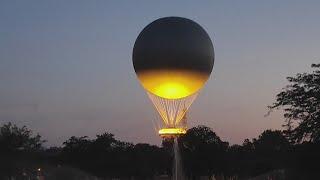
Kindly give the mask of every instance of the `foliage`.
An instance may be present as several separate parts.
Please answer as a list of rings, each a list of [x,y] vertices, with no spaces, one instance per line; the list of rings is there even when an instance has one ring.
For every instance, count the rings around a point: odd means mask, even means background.
[[[101,177],[129,177],[133,175],[142,179],[154,176],[152,175],[162,173],[166,171],[170,160],[164,150],[161,148],[147,144],[138,144],[134,145],[130,143],[120,141],[115,139],[113,134],[107,133],[97,135],[95,139],[89,140],[87,136],[79,137],[71,137],[70,139],[63,143],[62,158],[63,162],[79,168]]]
[[[259,135],[258,139],[253,139],[253,143],[252,143],[255,149],[259,151],[265,151],[269,152],[280,151],[286,151],[289,147],[289,142],[285,137],[282,132],[283,131],[277,130],[266,130],[260,135]],[[250,142],[246,142],[246,140],[243,145],[244,147],[249,146]]]
[[[278,108],[283,108],[284,112],[284,117],[286,118],[286,122],[284,126],[286,127],[286,134],[293,143],[299,143],[303,141],[320,142],[320,68],[320,64],[313,64],[311,67],[316,69],[311,73],[299,73],[294,77],[288,77],[287,79],[290,84],[285,87],[276,97],[276,102],[268,108],[271,110]]]
[[[223,161],[226,151],[228,147],[228,143],[221,140],[210,128],[203,126],[198,126],[188,130],[186,134],[180,138],[180,141],[182,146],[183,156],[184,161],[185,159],[186,172],[189,172],[189,176],[194,175],[201,175],[205,174],[210,176],[217,173],[220,173],[224,170],[222,170],[224,162]]]
[[[24,126],[20,128],[15,125],[14,125],[10,122],[0,127],[0,143],[1,151],[9,152],[18,151],[35,151],[41,149],[42,144],[46,141],[42,140],[41,141],[41,136],[38,134],[34,136],[32,135],[32,131],[30,130],[25,126]]]
[[[235,145],[229,146],[229,143],[222,141],[218,135],[210,128],[203,126],[198,126],[188,130],[186,135],[182,136],[178,140],[182,157],[182,161],[186,176],[195,179],[201,176],[210,176],[215,175],[245,179],[269,172],[282,169],[287,169],[290,173],[289,179],[294,179],[294,177],[300,177],[300,179],[316,179],[320,167],[312,165],[320,161],[319,151],[320,149],[320,143],[314,143],[290,144],[281,130],[266,130],[260,134],[257,138],[251,139],[245,139],[242,145]],[[142,143],[134,144],[117,140],[113,134],[105,132],[91,139],[86,136],[78,137],[73,136],[64,142],[62,148],[52,147],[44,150],[25,148],[29,151],[22,151],[21,148],[5,148],[11,149],[13,153],[1,154],[0,169],[0,179],[16,177],[14,175],[26,170],[30,171],[38,167],[40,162],[48,164],[52,164],[56,167],[70,167],[81,170],[98,177],[107,178],[119,178],[152,179],[155,175],[171,174],[173,162],[172,139],[163,140],[163,147]],[[14,129],[13,132],[29,132],[29,137],[33,137],[30,130],[20,130],[25,128],[19,128],[13,124],[2,127],[0,129]],[[20,146],[12,146],[9,142],[7,147],[22,147]],[[28,152],[20,154],[17,152]]]
[[[287,155],[286,153],[290,150],[290,144],[281,131],[277,130],[266,130],[260,134],[258,138],[255,138],[251,140],[245,139],[242,145],[233,145],[228,148],[227,156],[226,160],[228,161],[227,167],[226,174],[237,174],[242,177],[255,176],[277,169],[281,169],[286,167]]]
[[[42,145],[45,141],[40,138],[42,137],[38,134],[33,136],[31,129],[30,131],[26,126],[20,127],[16,126],[11,123],[7,123],[0,127],[0,179],[9,178],[13,175],[18,173],[19,169],[23,168],[25,162],[32,162],[33,163],[37,161],[39,157],[37,153],[39,153],[42,149]],[[30,163],[29,166],[33,166]]]

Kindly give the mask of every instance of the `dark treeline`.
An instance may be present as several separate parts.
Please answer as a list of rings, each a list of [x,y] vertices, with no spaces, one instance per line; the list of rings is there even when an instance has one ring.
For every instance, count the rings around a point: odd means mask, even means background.
[[[0,142],[1,152],[0,171],[1,177],[8,177],[37,169],[45,164],[49,164],[53,166],[67,166],[76,168],[98,177],[110,178],[111,177],[123,178],[128,177],[134,177],[137,179],[149,179],[153,177],[166,174],[170,176],[173,164],[172,141],[171,139],[164,140],[161,147],[147,144],[134,144],[117,140],[113,134],[105,133],[97,136],[93,140],[85,136],[81,137],[72,137],[63,143],[63,147],[44,148],[40,145],[43,143],[39,135],[33,136],[30,130],[25,127],[20,128],[9,123],[0,127]],[[251,140],[247,139],[240,145],[231,145],[227,142],[222,141],[210,128],[203,126],[198,126],[188,130],[187,134],[179,138],[179,144],[182,156],[184,171],[187,176],[195,179],[200,176],[207,176],[218,175],[227,177],[236,176],[238,179],[252,177],[275,170],[286,170],[287,174],[287,179],[311,179],[315,177],[319,177],[318,173],[320,169],[317,165],[320,160],[320,143],[305,142],[300,144],[291,144],[284,135],[282,131],[276,130],[266,130],[258,137]]]

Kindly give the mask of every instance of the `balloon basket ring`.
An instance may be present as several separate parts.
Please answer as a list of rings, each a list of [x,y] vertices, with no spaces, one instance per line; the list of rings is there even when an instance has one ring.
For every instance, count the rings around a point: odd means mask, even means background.
[[[186,134],[186,129],[182,128],[162,128],[164,129],[160,129],[159,132],[158,131],[160,137],[165,138],[171,138],[180,136],[184,134]]]

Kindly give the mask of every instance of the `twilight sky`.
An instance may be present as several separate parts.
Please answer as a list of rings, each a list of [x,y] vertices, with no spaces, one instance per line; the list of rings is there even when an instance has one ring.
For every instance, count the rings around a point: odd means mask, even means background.
[[[191,19],[203,26],[213,40],[215,51],[215,64],[212,76],[190,109],[189,122],[190,127],[201,124],[211,127],[224,140],[233,143],[241,143],[246,138],[254,138],[265,129],[280,129],[283,120],[281,112],[276,112],[265,118],[267,108],[274,100],[275,96],[286,84],[285,77],[310,70],[311,63],[319,63],[320,49],[320,5],[319,1],[280,1],[276,0],[262,1],[152,1],[67,1],[25,1],[3,0],[0,3],[0,124],[10,121],[20,125],[26,125],[31,129],[39,133],[48,141],[47,146],[59,145],[71,136],[90,136],[107,131],[115,134],[117,138],[127,141],[159,144],[161,141],[154,130],[152,120],[157,119],[156,112],[144,91],[138,82],[132,66],[132,50],[134,42],[140,31],[148,24],[158,18],[168,16],[179,16]]]

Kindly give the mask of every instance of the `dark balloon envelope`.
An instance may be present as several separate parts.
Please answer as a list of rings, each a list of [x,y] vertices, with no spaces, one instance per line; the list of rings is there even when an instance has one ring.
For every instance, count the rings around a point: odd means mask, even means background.
[[[135,43],[133,51],[133,65],[139,79],[144,88],[155,95],[165,98],[174,99],[186,97],[198,91],[204,84],[211,73],[214,62],[214,51],[212,43],[209,36],[201,26],[193,21],[185,18],[177,17],[164,17],[166,18],[161,18],[151,23],[142,30]]]

